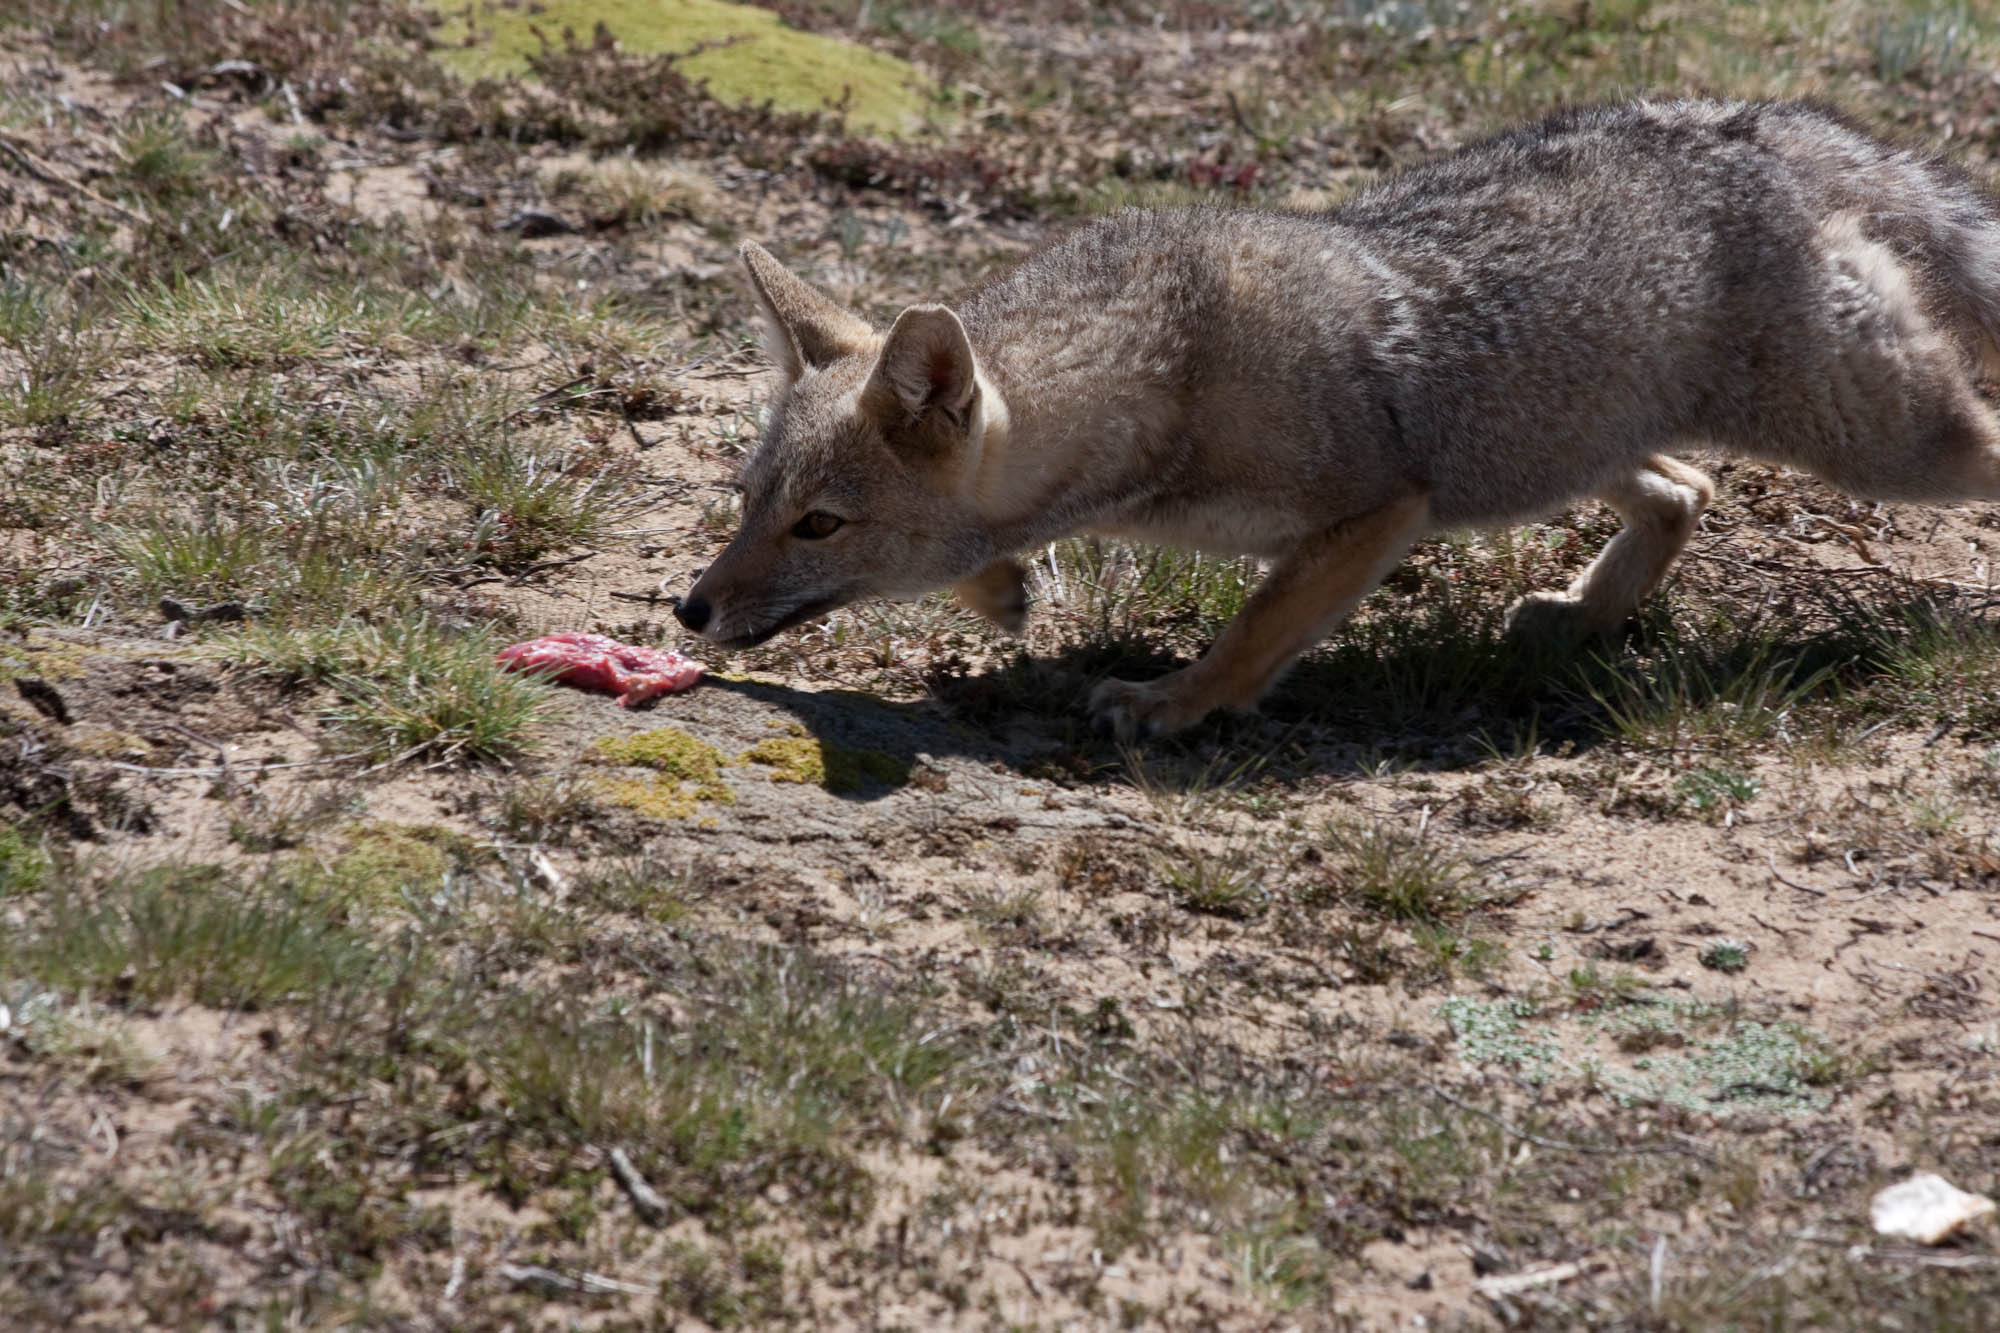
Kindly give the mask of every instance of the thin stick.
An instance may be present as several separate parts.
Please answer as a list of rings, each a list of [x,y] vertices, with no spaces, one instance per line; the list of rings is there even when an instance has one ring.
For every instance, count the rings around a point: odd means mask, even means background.
[[[1823,898],[1828,896],[1827,891],[1815,888],[1786,878],[1776,867],[1774,853],[1767,851],[1767,861],[1772,877],[1783,885]]]

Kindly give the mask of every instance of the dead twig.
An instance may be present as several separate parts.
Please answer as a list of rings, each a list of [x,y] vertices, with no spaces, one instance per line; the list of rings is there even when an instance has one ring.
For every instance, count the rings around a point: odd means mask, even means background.
[[[1493,1299],[1570,1281],[1610,1267],[1608,1261],[1601,1259],[1565,1263],[1533,1272],[1492,1276],[1476,1279],[1472,1285],[1475,1291],[1482,1296]]]
[[[1815,888],[1789,879],[1779,872],[1775,864],[1775,854],[1767,851],[1767,863],[1772,877],[1781,884],[1812,895],[1823,898],[1828,896],[1827,891]]]
[[[527,1286],[554,1293],[578,1293],[592,1295],[651,1295],[656,1293],[658,1284],[640,1284],[585,1271],[572,1275],[535,1265],[518,1265],[504,1262],[497,1270],[502,1278],[519,1286]]]
[[[668,1201],[651,1186],[633,1164],[623,1149],[614,1147],[609,1151],[609,1164],[614,1178],[630,1199],[640,1219],[655,1227],[664,1225],[671,1219],[673,1210]]]
[[[508,580],[508,587],[520,587],[529,579],[538,574],[565,567],[595,558],[597,551],[588,551],[560,559],[538,563],[522,571]]]
[[[256,765],[240,769],[232,767],[156,767],[120,761],[109,761],[106,766],[117,770],[155,777],[196,777],[217,778],[239,772],[252,774],[278,770],[338,764],[364,758],[366,751],[305,761],[290,761]]]

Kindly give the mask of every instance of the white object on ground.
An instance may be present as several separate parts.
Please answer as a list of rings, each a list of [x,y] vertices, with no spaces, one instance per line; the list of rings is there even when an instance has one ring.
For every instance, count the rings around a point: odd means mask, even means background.
[[[1870,1219],[1877,1233],[1929,1245],[1939,1244],[1970,1222],[1995,1211],[1995,1200],[1959,1190],[1934,1173],[1922,1173],[1879,1192],[1871,1202]]]

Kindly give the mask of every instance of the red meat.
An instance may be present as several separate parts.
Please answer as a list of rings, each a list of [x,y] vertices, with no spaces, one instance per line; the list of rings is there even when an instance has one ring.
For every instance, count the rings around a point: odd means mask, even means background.
[[[694,685],[702,673],[702,665],[675,651],[626,645],[602,635],[573,632],[553,634],[508,646],[497,655],[504,670],[550,672],[553,679],[579,687],[617,694],[618,705],[626,708],[664,693],[684,690]]]

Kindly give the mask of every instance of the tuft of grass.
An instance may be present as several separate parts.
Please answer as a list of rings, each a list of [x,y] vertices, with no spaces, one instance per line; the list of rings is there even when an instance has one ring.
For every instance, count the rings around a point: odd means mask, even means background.
[[[599,811],[594,782],[567,768],[552,774],[521,779],[510,783],[501,792],[493,820],[510,838],[527,843],[564,845],[580,825],[587,825]]]
[[[1701,965],[1712,970],[1730,974],[1742,972],[1748,965],[1751,947],[1746,941],[1724,938],[1710,941],[1699,951],[1698,960]]]
[[[1260,915],[1268,897],[1258,849],[1240,845],[1217,852],[1193,847],[1162,853],[1155,859],[1158,873],[1178,906],[1195,913],[1240,920]]]
[[[54,886],[46,910],[28,925],[0,928],[0,972],[66,990],[107,994],[149,1004],[182,999],[210,1005],[256,1009],[308,997],[351,983],[371,972],[381,945],[373,936],[347,923],[340,904],[300,893],[280,879],[245,880],[218,866],[166,864],[126,872],[87,892],[67,880]]]
[[[233,268],[157,283],[129,297],[128,321],[142,344],[175,354],[211,369],[281,368],[328,355],[344,347],[375,348],[387,347],[426,317],[423,307],[409,293],[318,281],[302,266],[251,269]]]
[[[260,592],[269,566],[280,557],[267,532],[261,527],[237,524],[212,511],[198,516],[162,514],[135,518],[109,534],[119,557],[130,567],[142,597],[169,593],[204,601]]]
[[[489,1000],[449,1016],[446,1026],[476,1037],[481,1059],[515,1124],[563,1140],[629,1144],[635,1162],[673,1204],[689,1213],[739,1216],[769,1185],[786,1182],[809,1212],[828,1219],[855,1219],[865,1211],[873,1186],[847,1146],[894,1134],[902,1108],[927,1097],[965,1056],[902,1004],[847,979],[813,956],[787,948],[746,948],[711,939],[703,944],[702,979],[684,991],[685,1013],[668,1025],[641,1016],[613,1017],[575,999]]]
[[[703,222],[719,213],[719,201],[709,180],[688,168],[649,162],[626,156],[580,169],[565,169],[548,182],[552,196],[576,195],[597,225],[647,227],[671,218]]]
[[[1378,821],[1349,818],[1330,821],[1319,839],[1330,854],[1330,884],[1339,898],[1386,919],[1406,926],[1439,927],[1454,923],[1477,903],[1477,877],[1458,853],[1438,843],[1390,827]]]
[[[134,1039],[120,1013],[86,998],[67,1003],[61,995],[30,983],[5,997],[13,1003],[8,1034],[28,1056],[69,1073],[88,1086],[139,1085],[158,1071],[158,1059]],[[0,1220],[0,1235],[11,1229]]]
[[[578,898],[612,911],[629,914],[661,924],[673,924],[686,918],[691,903],[710,888],[714,870],[705,860],[664,862],[647,851],[631,855],[591,860],[572,886]]]
[[[100,378],[115,354],[116,338],[101,322],[94,303],[22,279],[8,277],[0,281],[0,350],[13,355],[0,361],[0,423],[33,428],[59,424],[84,416],[97,401]]]
[[[1218,628],[1238,614],[1260,578],[1256,561],[1246,558],[1225,558],[1168,547],[1145,547],[1103,538],[1084,538],[1058,543],[1030,566],[1033,602],[1046,606],[1073,630],[1102,642],[1115,643],[1155,637],[1187,651],[1199,651]]]
[[[1883,618],[1872,630],[1869,656],[1879,672],[1878,680],[1870,683],[1861,701],[1864,708],[1889,708],[1892,717],[1904,713],[1919,725],[1955,721],[1977,736],[2000,735],[2000,627],[1988,620],[1948,617],[1935,608],[1919,604]]]
[[[256,626],[223,643],[218,651],[229,660],[292,683],[328,685],[338,698],[322,715],[340,733],[335,744],[381,760],[428,757],[434,760],[494,761],[510,757],[528,747],[530,730],[547,705],[546,690],[535,678],[502,671],[496,660],[497,643],[490,631],[453,632],[426,616],[379,625],[350,622],[306,630]]]
[[[1894,84],[1915,77],[1934,84],[1951,78],[1964,70],[1983,36],[1984,24],[1971,5],[1962,0],[1914,0],[1878,17],[1869,36],[1877,76],[1885,83]]]
[[[171,206],[195,200],[211,190],[217,154],[193,141],[177,109],[164,109],[131,117],[122,126],[117,145],[120,169],[117,176],[127,195],[151,203]]]
[[[555,551],[602,537],[612,510],[630,490],[624,479],[611,470],[581,476],[562,455],[509,438],[504,433],[462,456],[451,468],[450,483],[474,514],[472,529],[464,544],[470,551],[508,570],[518,570]]]
[[[1600,660],[1598,678],[1585,687],[1607,717],[1608,729],[1626,742],[1650,749],[1710,748],[1723,751],[1789,735],[1788,723],[1795,710],[1836,683],[1836,670],[1851,661],[1852,644],[1845,633],[1812,636],[1798,643],[1795,626],[1768,621],[1736,634],[1689,640],[1670,628],[1648,656],[1617,663]]]

